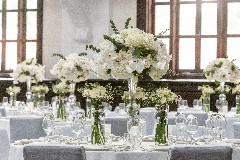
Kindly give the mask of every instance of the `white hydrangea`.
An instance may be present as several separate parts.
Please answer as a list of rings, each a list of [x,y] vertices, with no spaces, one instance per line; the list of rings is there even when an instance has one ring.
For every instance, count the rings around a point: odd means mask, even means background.
[[[55,75],[61,80],[72,82],[78,82],[87,80],[89,77],[90,70],[91,66],[91,61],[85,56],[80,56],[79,54],[73,53],[74,54],[69,54],[65,59],[61,59],[55,64],[51,70],[50,69],[51,74]]]
[[[91,89],[87,88],[89,89],[84,89],[83,94],[84,97],[87,97],[93,99],[99,99],[107,97],[107,91],[105,87],[98,85],[97,86]]]
[[[236,85],[232,90],[232,93],[235,94],[240,94],[240,84]]]
[[[220,82],[225,82],[229,81],[235,83],[235,84],[239,83],[240,74],[238,66],[237,66],[232,62],[234,61],[229,61],[228,59],[224,58],[218,58],[210,63],[204,70],[205,75],[208,80],[214,80]]]
[[[26,59],[26,60],[18,64],[16,70],[12,71],[14,72],[9,75],[14,79],[14,84],[17,84],[19,82],[23,83],[30,79],[32,83],[34,83],[41,82],[44,78],[45,70],[45,66],[38,64],[36,59]]]
[[[20,92],[21,90],[21,88],[17,86],[11,86],[7,88],[6,87],[6,91],[8,94],[12,94],[12,93],[16,94]]]
[[[96,54],[93,58],[94,65],[93,68],[94,73],[99,77],[106,79],[112,78],[117,79],[127,79],[137,77],[142,74],[146,74],[150,76],[154,80],[159,80],[168,70],[171,57],[167,52],[166,46],[161,40],[157,38],[152,34],[146,33],[139,29],[135,28],[123,29],[119,34],[114,34],[110,37],[121,44],[117,46],[108,40],[104,40],[99,46],[100,52]],[[135,56],[137,50],[142,52],[142,54]]]

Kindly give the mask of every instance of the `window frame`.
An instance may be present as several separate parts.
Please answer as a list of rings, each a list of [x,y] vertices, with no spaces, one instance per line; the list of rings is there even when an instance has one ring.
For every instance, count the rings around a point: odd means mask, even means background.
[[[240,2],[240,0],[211,0],[205,1],[197,0],[194,2],[190,1],[171,0],[168,2],[155,2],[155,0],[137,0],[137,27],[149,33],[155,33],[155,5],[170,5],[170,32],[169,36],[162,36],[162,38],[170,38],[169,47],[169,53],[172,53],[172,60],[170,63],[170,69],[174,71],[177,75],[176,74],[175,78],[182,78],[186,79],[190,78],[199,79],[205,78],[203,73],[203,69],[200,68],[201,48],[201,38],[217,38],[217,43],[216,58],[227,58],[227,37],[240,37],[240,34],[227,34],[227,23],[228,19],[227,10],[228,9],[227,4],[229,3]],[[217,3],[217,35],[201,35],[201,3]],[[196,14],[195,35],[179,35],[179,20],[180,4],[196,4]],[[195,69],[179,69],[179,38],[191,38],[189,37],[195,38]],[[144,21],[142,17],[146,17]]]
[[[26,8],[27,4],[27,0],[18,0],[18,9],[15,9],[7,10],[6,5],[7,0],[2,0],[2,10],[0,10],[2,14],[2,37],[0,41],[2,44],[2,60],[0,73],[0,77],[10,77],[9,74],[13,71],[11,70],[6,70],[6,43],[9,42],[17,42],[17,63],[19,63],[25,60],[26,58],[26,43],[29,42],[36,42],[36,58],[38,63],[42,64],[42,50],[43,20],[43,0],[37,0],[37,9],[28,9]],[[15,40],[7,40],[6,37],[7,37],[6,32],[6,19],[7,21],[6,13],[8,12],[17,12],[18,14],[18,22],[17,28],[18,30],[17,35],[17,39]],[[27,34],[26,27],[26,13],[30,11],[36,11],[37,13],[37,32],[36,39],[32,40],[30,39],[26,39],[26,32]]]

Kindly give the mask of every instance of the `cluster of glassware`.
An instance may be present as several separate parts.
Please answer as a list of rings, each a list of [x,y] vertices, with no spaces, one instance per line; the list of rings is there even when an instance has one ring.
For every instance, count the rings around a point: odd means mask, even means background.
[[[221,114],[215,113],[217,114],[212,114],[205,122],[205,126],[199,126],[198,124],[197,117],[191,114],[186,117],[185,114],[181,113],[176,117],[175,121],[177,130],[177,133],[176,142],[181,143],[185,143],[196,144],[197,136],[199,139],[199,135],[200,133],[197,135],[196,133],[200,132],[200,129],[202,129],[204,133],[203,134],[200,138],[206,143],[207,143],[214,142],[212,143],[221,142],[223,139],[225,134],[227,122],[225,116]]]

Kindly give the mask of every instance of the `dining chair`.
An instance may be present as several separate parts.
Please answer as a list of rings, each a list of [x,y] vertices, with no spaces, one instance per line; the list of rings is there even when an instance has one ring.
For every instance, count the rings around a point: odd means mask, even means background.
[[[240,122],[234,122],[233,124],[234,138],[235,139],[239,139],[240,137]]]
[[[84,147],[72,146],[25,146],[23,149],[23,154],[24,160],[86,160],[86,156]]]
[[[178,146],[180,147],[176,147],[170,148],[169,153],[168,160],[232,160],[232,155],[233,149],[229,146],[200,146],[202,147],[194,146],[184,147]]]
[[[7,132],[7,131],[6,129],[2,129],[1,127],[0,132],[0,160],[8,160],[8,156],[10,148],[10,144],[9,139]]]

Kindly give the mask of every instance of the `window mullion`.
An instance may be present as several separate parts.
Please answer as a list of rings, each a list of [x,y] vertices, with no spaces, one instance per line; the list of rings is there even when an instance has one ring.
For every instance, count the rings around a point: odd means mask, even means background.
[[[3,0],[2,3],[2,59],[1,66],[1,70],[5,70],[6,60],[6,0]]]
[[[179,0],[172,0],[171,7],[172,27],[172,45],[172,54],[173,52],[172,59],[172,70],[178,73],[179,69],[179,17],[180,7]]]
[[[26,40],[26,0],[19,0],[19,4],[18,19],[18,51],[17,56],[18,54],[18,60],[16,61],[21,62],[26,59],[26,44],[25,46]]]
[[[197,0],[196,5],[196,26],[195,31],[196,29],[195,45],[195,68],[196,72],[200,72],[200,60],[201,54],[200,56],[201,52],[201,0]]]

